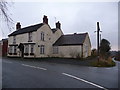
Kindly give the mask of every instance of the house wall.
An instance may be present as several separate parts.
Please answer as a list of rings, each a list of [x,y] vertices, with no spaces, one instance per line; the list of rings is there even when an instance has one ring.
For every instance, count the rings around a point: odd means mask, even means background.
[[[10,36],[8,39],[8,45],[11,44],[13,44],[13,36]]]
[[[37,30],[36,35],[36,39],[35,52],[36,57],[48,57],[46,56],[50,54],[50,49],[52,46],[51,38],[52,36],[52,32],[48,25],[44,24],[46,25],[44,25],[40,28]],[[45,47],[45,54],[40,54],[40,45],[44,45]],[[41,40],[41,32],[45,33],[44,34],[44,41]]]
[[[14,43],[19,45],[21,43],[28,43],[28,37],[28,33],[26,33],[22,34],[16,35],[16,43]],[[36,32],[32,32],[32,42],[29,42],[30,43],[35,43],[36,39]],[[8,39],[8,48],[9,50],[9,45],[13,44],[13,36],[10,36]],[[6,56],[10,56],[15,57],[13,56],[17,57],[15,56],[20,57],[21,56],[20,51],[17,47],[17,55],[9,55],[9,54]],[[12,52],[14,52],[14,48],[13,47]],[[28,54],[27,58],[29,56]],[[29,50],[30,52],[30,49]],[[8,53],[9,53],[9,52],[8,51]],[[31,57],[31,56],[30,55],[30,57]],[[32,55],[32,57],[33,57],[33,56]]]
[[[76,58],[77,56],[80,57],[82,56],[82,46],[80,45],[74,45],[76,46],[72,45],[74,46],[58,46],[58,54],[53,54],[53,57],[61,57],[72,58]]]
[[[63,32],[59,29],[57,29],[57,30],[54,34],[53,32],[52,39],[52,43],[55,43],[62,34],[63,36]]]
[[[89,56],[91,56],[91,43],[88,35],[87,35],[83,44],[83,58],[85,58]]]
[[[35,43],[36,41],[35,50],[35,57],[51,57],[53,50],[52,48],[54,47],[52,46],[55,41],[63,34],[61,30],[60,29],[58,30],[54,33],[52,32],[50,27],[49,26],[45,24],[46,25],[44,25],[40,28],[37,30],[36,35],[36,39]],[[40,54],[40,47],[38,46],[43,45],[45,46],[45,53],[44,54]],[[44,32],[44,41],[41,41],[41,32]]]

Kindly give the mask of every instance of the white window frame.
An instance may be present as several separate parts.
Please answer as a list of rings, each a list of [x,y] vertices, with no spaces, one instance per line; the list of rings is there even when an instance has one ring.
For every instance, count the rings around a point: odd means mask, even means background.
[[[58,46],[53,46],[53,54],[58,54],[59,51]]]
[[[45,45],[40,45],[40,54],[45,54]]]
[[[29,32],[28,35],[28,41],[32,41],[32,32]]]
[[[9,46],[9,53],[12,53],[12,50],[13,46]]]
[[[17,53],[17,46],[14,46],[14,53]]]
[[[34,53],[34,45],[31,45],[31,53]]]
[[[25,45],[25,48],[24,53],[29,53],[29,45]]]
[[[40,37],[42,42],[43,40],[44,42],[44,36],[45,36],[44,32],[41,32]]]

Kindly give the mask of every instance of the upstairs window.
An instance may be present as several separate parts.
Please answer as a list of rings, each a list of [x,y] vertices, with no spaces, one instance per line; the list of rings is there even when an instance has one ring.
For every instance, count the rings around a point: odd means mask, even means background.
[[[31,42],[32,42],[32,32],[28,33],[28,41]]]
[[[40,47],[40,54],[44,54],[45,52],[45,47],[46,46],[42,45]]]
[[[13,44],[16,44],[16,36],[13,36]]]
[[[44,41],[44,32],[41,32],[41,40]]]

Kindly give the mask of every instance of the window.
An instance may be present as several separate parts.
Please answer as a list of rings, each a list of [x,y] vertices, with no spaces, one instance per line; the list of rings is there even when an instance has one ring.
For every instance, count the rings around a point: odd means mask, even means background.
[[[41,32],[41,40],[44,41],[44,32]]]
[[[53,54],[58,54],[58,46],[54,46],[53,49]]]
[[[32,40],[32,32],[28,33],[28,41],[31,42]]]
[[[31,45],[31,53],[34,53],[34,45]]]
[[[13,44],[17,43],[16,42],[16,36],[13,36]]]
[[[42,44],[40,47],[40,54],[44,54],[45,48],[44,44],[43,46]]]
[[[14,46],[14,54],[18,53],[17,52],[17,46]]]
[[[12,53],[12,46],[9,46],[9,53]]]
[[[29,53],[29,45],[25,45],[25,52],[26,54]]]

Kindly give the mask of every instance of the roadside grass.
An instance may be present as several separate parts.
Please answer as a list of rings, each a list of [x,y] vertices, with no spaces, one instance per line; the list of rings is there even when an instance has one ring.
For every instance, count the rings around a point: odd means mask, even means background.
[[[110,60],[98,60],[100,61],[96,60],[92,62],[91,61],[91,66],[96,67],[112,67],[116,65],[116,63],[114,61]]]

